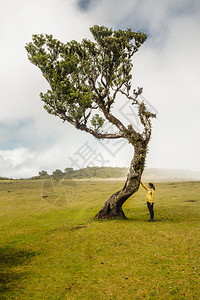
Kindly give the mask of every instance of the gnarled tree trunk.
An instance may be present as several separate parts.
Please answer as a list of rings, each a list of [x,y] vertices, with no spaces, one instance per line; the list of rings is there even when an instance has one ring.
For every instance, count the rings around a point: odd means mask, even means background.
[[[100,219],[117,218],[126,218],[126,217],[123,211],[122,206],[127,199],[132,195],[139,189],[140,181],[141,176],[144,169],[146,155],[147,149],[147,143],[143,142],[144,143],[141,142],[134,146],[135,150],[134,155],[133,159],[132,159],[128,175],[127,174],[127,179],[123,188],[112,195],[104,204],[103,208],[99,211],[95,217],[95,218]]]

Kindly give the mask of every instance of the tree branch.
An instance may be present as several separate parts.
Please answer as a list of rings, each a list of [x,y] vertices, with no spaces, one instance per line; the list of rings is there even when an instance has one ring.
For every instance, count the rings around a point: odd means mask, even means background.
[[[149,140],[151,135],[151,122],[150,118],[156,118],[156,114],[150,113],[150,112],[146,110],[146,106],[145,105],[143,101],[139,106],[139,114],[138,112],[140,120],[144,127],[143,137],[147,140]]]
[[[133,105],[135,104],[140,105],[140,103],[137,99],[138,97],[142,92],[142,88],[138,88],[138,93],[135,89],[133,92],[133,95],[134,93],[135,97],[130,96],[129,93],[126,92],[121,89],[119,90],[121,93],[121,94],[125,95],[128,99],[133,101],[132,104]]]
[[[98,139],[110,139],[123,138],[125,137],[124,133],[120,131],[117,133],[110,134],[108,133],[101,133],[94,130],[86,126],[86,124],[83,124],[75,121],[71,118],[64,113],[66,112],[60,112],[60,113],[56,115],[59,116],[64,122],[67,121],[77,128],[83,131],[87,132],[91,134]]]
[[[117,127],[118,127],[119,131],[121,132],[125,132],[126,130],[126,128],[122,122],[110,113],[108,109],[105,105],[104,103],[100,102],[99,103],[97,98],[96,100],[99,107],[102,111],[107,120],[109,121]]]
[[[120,92],[122,87],[125,82],[123,79],[120,84],[115,90],[113,88],[114,91],[114,93],[111,99],[110,97],[110,101],[109,99],[107,106],[108,104],[108,111],[110,111],[110,108],[113,103],[114,103],[117,93]]]

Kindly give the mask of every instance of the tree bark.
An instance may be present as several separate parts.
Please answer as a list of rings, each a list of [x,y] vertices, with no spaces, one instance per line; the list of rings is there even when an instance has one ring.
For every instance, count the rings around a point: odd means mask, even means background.
[[[96,214],[95,218],[98,219],[121,218],[126,219],[126,217],[123,211],[122,206],[127,199],[136,192],[139,188],[140,183],[140,179],[144,169],[146,155],[147,149],[147,143],[143,141],[144,142],[139,142],[134,146],[135,150],[134,152],[134,156],[131,162],[128,175],[127,174],[127,179],[125,183],[123,188],[112,195],[104,204],[103,208]]]

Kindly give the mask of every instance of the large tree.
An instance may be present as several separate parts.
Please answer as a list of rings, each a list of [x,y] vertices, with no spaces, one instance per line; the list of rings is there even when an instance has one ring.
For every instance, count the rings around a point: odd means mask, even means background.
[[[102,219],[107,218],[119,217],[126,218],[122,209],[123,203],[134,193],[138,190],[142,173],[144,168],[148,144],[151,134],[151,118],[157,117],[148,110],[146,104],[139,100],[143,88],[131,89],[132,69],[132,58],[147,38],[146,34],[139,32],[134,32],[130,29],[124,30],[114,30],[101,26],[94,25],[90,30],[94,38],[94,41],[84,39],[82,42],[72,41],[65,44],[53,38],[52,35],[33,35],[33,41],[25,45],[28,53],[28,59],[41,70],[42,74],[49,83],[50,89],[45,93],[40,94],[41,98],[48,113],[57,116],[63,120],[69,122],[78,129],[89,133],[98,139],[126,139],[134,148],[134,154],[127,177],[127,179],[122,189],[113,194],[104,204],[102,209],[97,213],[96,218]],[[127,98],[137,111],[139,120],[143,126],[143,133],[135,130],[133,124],[125,125],[113,112],[113,107],[117,97],[120,93],[121,97],[120,102]],[[104,130],[104,126],[105,119],[109,121],[116,130],[109,132]]]

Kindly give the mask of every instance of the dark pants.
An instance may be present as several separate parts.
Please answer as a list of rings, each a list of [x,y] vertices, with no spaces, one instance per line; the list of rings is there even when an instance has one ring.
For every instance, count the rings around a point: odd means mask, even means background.
[[[153,209],[154,203],[150,204],[152,203],[147,202],[148,209],[150,213],[150,218],[151,220],[154,219],[154,210]]]

